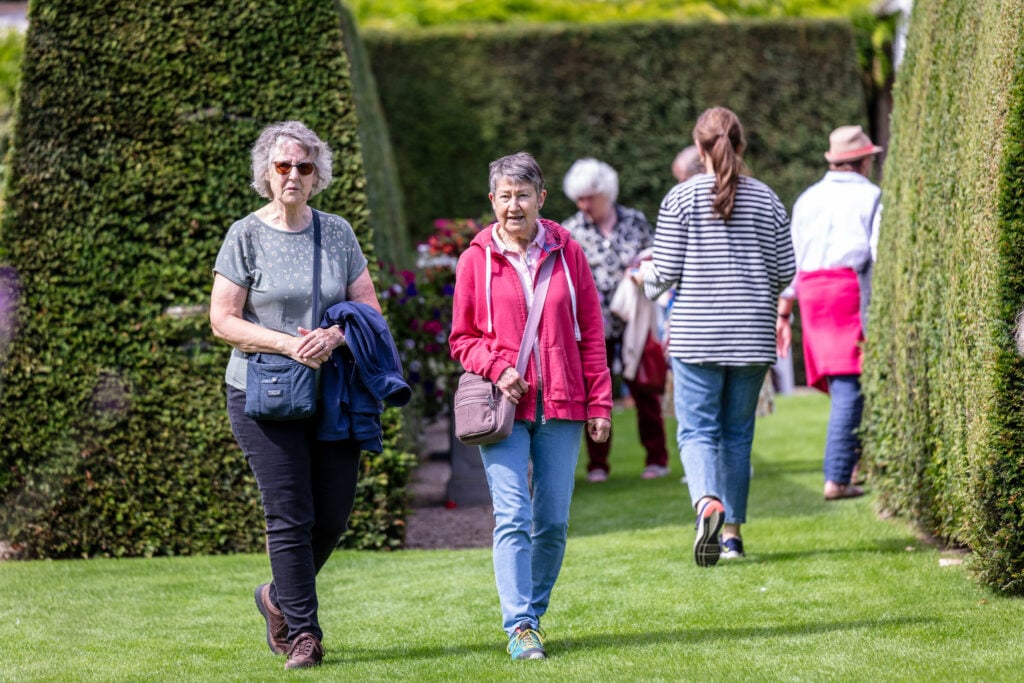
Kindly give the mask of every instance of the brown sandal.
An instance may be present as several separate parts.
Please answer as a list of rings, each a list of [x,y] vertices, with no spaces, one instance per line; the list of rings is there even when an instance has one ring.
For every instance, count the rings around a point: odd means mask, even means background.
[[[824,497],[825,501],[832,501],[859,497],[864,495],[864,491],[861,487],[850,484],[838,484],[834,482],[826,482]]]

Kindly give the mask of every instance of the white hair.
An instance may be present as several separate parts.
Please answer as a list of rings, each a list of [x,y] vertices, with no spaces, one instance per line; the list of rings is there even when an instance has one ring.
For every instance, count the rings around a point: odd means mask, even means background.
[[[575,203],[580,197],[598,194],[606,195],[612,203],[616,202],[619,187],[617,172],[608,164],[593,158],[583,158],[574,162],[567,172],[563,181],[563,191]]]

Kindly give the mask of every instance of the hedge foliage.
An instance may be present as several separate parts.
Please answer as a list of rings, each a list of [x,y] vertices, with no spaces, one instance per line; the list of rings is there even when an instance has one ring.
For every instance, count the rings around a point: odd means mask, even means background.
[[[23,48],[23,37],[19,31],[12,29],[0,30],[0,161],[6,155],[12,127],[14,107]],[[3,176],[3,168],[0,164],[0,182]]]
[[[973,549],[973,568],[984,583],[1007,593],[1024,594],[1024,363],[1014,348],[1014,326],[1024,299],[1024,1],[931,0],[914,3],[908,50],[896,84],[893,132],[883,188],[884,213],[865,370],[865,447],[884,506],[918,521],[927,531]]]
[[[388,130],[366,49],[351,13],[346,9],[340,12],[345,51],[351,66],[352,94],[358,120],[358,130],[364,162],[363,166],[366,177],[366,190],[375,250],[380,261],[401,267],[412,266],[413,249],[407,233],[403,202]]]
[[[712,20],[725,21],[739,18],[822,17],[848,16],[869,11],[875,0],[515,0],[466,0],[456,3],[445,0],[348,0],[361,26],[368,28],[405,29],[459,23],[566,22],[594,23],[608,21],[695,20]]]
[[[215,255],[230,223],[263,204],[249,186],[249,149],[261,129],[273,120],[303,119],[336,150],[335,182],[313,203],[350,219],[369,258],[374,261],[364,167],[338,3],[301,0],[166,1],[162,2],[39,0],[31,5],[0,241],[7,280],[2,291],[19,295],[14,317],[1,328],[13,340],[0,377],[0,538],[20,544],[29,557],[124,556],[249,551],[263,547],[263,520],[254,481],[231,435],[225,412],[223,372],[229,349],[211,338],[206,311]],[[404,490],[412,457],[397,448],[400,419],[392,412],[386,428],[387,451],[366,461],[349,544],[358,547],[395,548],[403,538]]]
[[[391,133],[412,236],[424,240],[436,218],[481,216],[487,213],[487,165],[494,158],[524,149],[535,154],[546,174],[549,193],[543,214],[558,221],[576,211],[561,189],[563,175],[576,158],[593,155],[611,164],[619,173],[621,203],[639,208],[653,221],[661,199],[674,183],[669,166],[676,153],[691,142],[692,127],[699,113],[712,104],[734,108],[745,125],[749,146],[746,159],[754,174],[771,185],[787,204],[823,174],[828,132],[841,123],[867,123],[864,82],[858,66],[853,30],[848,22],[791,21],[715,23],[646,23],[466,29],[449,28],[403,33],[368,31],[364,34]]]

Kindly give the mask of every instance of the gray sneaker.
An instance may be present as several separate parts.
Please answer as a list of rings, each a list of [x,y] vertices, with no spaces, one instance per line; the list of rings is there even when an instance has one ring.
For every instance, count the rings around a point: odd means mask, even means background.
[[[723,504],[718,499],[710,498],[697,509],[696,536],[694,544],[694,558],[697,566],[713,566],[718,562],[721,550],[719,539],[719,533],[724,521],[725,512]]]

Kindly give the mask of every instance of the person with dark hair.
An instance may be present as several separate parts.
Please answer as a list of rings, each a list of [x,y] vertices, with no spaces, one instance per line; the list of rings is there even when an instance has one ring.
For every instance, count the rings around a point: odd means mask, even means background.
[[[636,284],[627,276],[653,244],[653,230],[642,212],[617,203],[618,175],[609,164],[592,158],[583,158],[574,162],[564,177],[563,190],[580,210],[563,221],[563,225],[584,250],[598,289],[604,321],[604,332],[609,368],[618,367],[636,407],[638,432],[646,453],[645,466],[642,477],[649,480],[664,477],[669,473],[668,456],[661,403],[665,380],[663,353],[657,338],[656,305],[643,298]],[[588,437],[586,441],[588,455],[587,478],[590,483],[604,482],[610,474],[611,439],[599,444]],[[623,282],[629,288],[624,296],[631,296],[648,309],[641,312],[635,302],[631,308],[634,320],[628,321],[616,313],[613,300]],[[641,381],[639,370],[645,352],[658,354],[661,369],[660,382]],[[633,322],[638,329],[626,335],[627,322]]]
[[[490,379],[516,408],[512,434],[501,441],[480,447],[494,513],[493,563],[508,651],[514,661],[546,658],[540,619],[546,612],[565,552],[570,505],[583,430],[597,443],[608,439],[611,426],[611,380],[606,361],[602,317],[596,287],[583,251],[561,225],[538,216],[547,194],[541,169],[532,156],[523,152],[494,160],[489,167],[489,197],[497,220],[474,238],[457,263],[450,353],[466,370]],[[516,365],[538,281],[547,287],[536,336],[522,371]]]
[[[332,178],[332,151],[312,130],[296,120],[266,126],[251,150],[253,188],[269,202],[230,227],[216,259],[209,317],[214,334],[233,347],[225,373],[228,412],[232,430],[255,477],[264,510],[268,553],[273,580],[255,588],[255,602],[266,623],[266,643],[275,654],[287,654],[286,669],[318,666],[324,657],[315,578],[344,534],[356,495],[362,440],[355,438],[321,438],[318,428],[323,401],[313,417],[287,421],[255,419],[246,414],[247,364],[252,353],[279,354],[316,370],[331,361],[333,351],[346,346],[346,333],[340,325],[319,326],[325,311],[342,302],[357,302],[378,315],[381,310],[365,258],[351,226],[344,218],[310,208],[308,200],[328,186]],[[320,236],[320,283],[314,283],[313,265],[317,232]],[[314,286],[320,286],[320,310],[313,310]]]
[[[859,125],[840,126],[831,133],[829,150],[824,156],[830,167],[823,178],[802,193],[793,207],[792,233],[798,269],[797,279],[779,300],[778,311],[781,327],[779,354],[786,355],[791,339],[790,321],[794,298],[799,302],[807,384],[831,395],[831,406],[824,458],[824,499],[830,501],[863,496],[863,490],[854,479],[862,447],[858,435],[864,403],[860,385],[862,343],[865,337],[867,304],[870,298],[871,272],[877,251],[881,189],[869,180],[874,159],[884,148],[875,145]]]
[[[737,558],[745,556],[740,526],[746,521],[750,476],[750,459],[758,398],[767,370],[776,360],[777,333],[776,306],[779,295],[794,275],[795,267],[787,213],[776,194],[764,183],[748,175],[742,159],[745,143],[741,122],[731,110],[717,106],[701,113],[692,134],[706,171],[675,187],[663,198],[658,217],[653,260],[640,268],[650,299],[673,286],[677,291],[671,313],[669,351],[672,360],[679,447],[691,501],[697,513],[693,558],[698,566],[714,566],[720,557]]]

